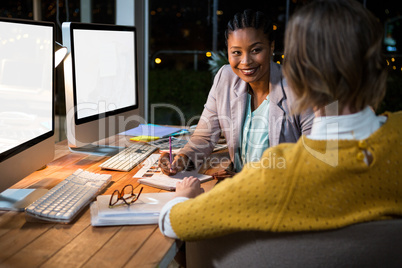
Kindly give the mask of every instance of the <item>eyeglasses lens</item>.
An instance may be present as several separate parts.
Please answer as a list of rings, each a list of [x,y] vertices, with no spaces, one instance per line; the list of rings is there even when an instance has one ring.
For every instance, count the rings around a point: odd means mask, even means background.
[[[110,205],[114,205],[118,202],[119,198],[119,191],[117,190],[115,190],[112,195],[110,201]]]
[[[125,199],[127,203],[130,203],[136,196],[133,192],[133,186],[131,185],[126,185],[122,190],[121,194],[124,199]]]

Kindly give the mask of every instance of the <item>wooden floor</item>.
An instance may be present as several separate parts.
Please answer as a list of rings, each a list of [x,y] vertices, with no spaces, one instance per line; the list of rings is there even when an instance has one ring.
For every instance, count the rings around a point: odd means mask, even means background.
[[[157,225],[147,225],[100,227],[93,227],[90,223],[90,213],[87,207],[72,224],[47,223],[27,221],[24,212],[0,211],[0,267],[158,267],[167,267],[171,262],[181,242],[165,237],[161,234]],[[56,144],[55,160],[48,164],[46,168],[35,172],[11,188],[41,188],[50,189],[78,168],[98,173],[112,174],[112,182],[103,194],[110,194],[116,189],[118,189],[130,182],[135,188],[140,185],[132,176],[139,170],[140,166],[129,172],[107,171],[100,169],[98,165],[107,157],[70,153],[65,140]],[[124,146],[131,142],[125,136],[120,136],[116,139],[103,142]],[[162,192],[163,190],[141,185],[144,187],[143,193],[150,192]],[[203,188],[207,191],[215,185],[215,180],[203,183]],[[217,171],[216,167],[205,166],[203,173],[210,174]],[[228,152],[222,152],[225,156]]]

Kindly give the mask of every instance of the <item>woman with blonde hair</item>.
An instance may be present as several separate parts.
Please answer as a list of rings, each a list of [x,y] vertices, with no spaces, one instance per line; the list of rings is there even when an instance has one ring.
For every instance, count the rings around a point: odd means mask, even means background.
[[[240,231],[290,232],[335,229],[358,223],[402,217],[402,168],[400,157],[402,150],[402,112],[388,113],[378,116],[373,110],[383,98],[386,87],[386,62],[382,54],[383,29],[376,18],[356,0],[317,0],[305,5],[294,13],[289,22],[285,34],[285,57],[283,72],[296,97],[295,110],[299,111],[309,107],[314,109],[315,117],[310,135],[302,136],[296,144],[281,144],[265,151],[260,161],[246,165],[239,174],[218,184],[210,192],[204,193],[197,178],[190,177],[177,184],[176,197],[163,208],[160,218],[160,229],[165,235],[185,240],[193,240],[209,238]],[[285,167],[281,168],[268,165],[269,157],[273,156],[284,159]]]

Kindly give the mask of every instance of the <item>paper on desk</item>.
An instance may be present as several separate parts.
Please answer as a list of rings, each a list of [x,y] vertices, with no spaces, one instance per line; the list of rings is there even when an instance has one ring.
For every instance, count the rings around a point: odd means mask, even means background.
[[[148,157],[143,166],[132,178],[139,178],[137,182],[147,185],[161,189],[168,190],[175,190],[177,182],[182,180],[185,177],[193,176],[198,178],[201,182],[205,182],[211,180],[213,176],[198,173],[198,170],[186,171],[177,173],[176,175],[170,176],[164,175],[158,165],[160,154],[153,154]]]
[[[124,132],[120,133],[120,135],[133,136],[148,136],[159,137],[161,138],[170,136],[172,134],[182,130],[181,128],[177,128],[152,124],[140,124],[138,127],[128,130]]]
[[[91,224],[94,226],[121,225],[155,224],[157,224],[159,215],[162,208],[167,202],[173,198],[174,193],[143,193],[135,203],[129,206],[125,205],[117,206],[109,208],[110,195],[101,195],[97,197],[96,201],[91,204]]]
[[[24,211],[26,207],[35,201],[49,191],[46,189],[8,189],[1,193],[0,194],[0,210]]]

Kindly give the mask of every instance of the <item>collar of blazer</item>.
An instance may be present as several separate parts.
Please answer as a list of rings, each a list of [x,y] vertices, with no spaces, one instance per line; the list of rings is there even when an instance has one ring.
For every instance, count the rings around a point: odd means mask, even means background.
[[[282,102],[283,100],[287,98],[284,88],[284,83],[282,74],[281,70],[281,66],[271,61],[270,74],[270,95],[269,93],[270,102],[277,104],[283,111]]]

